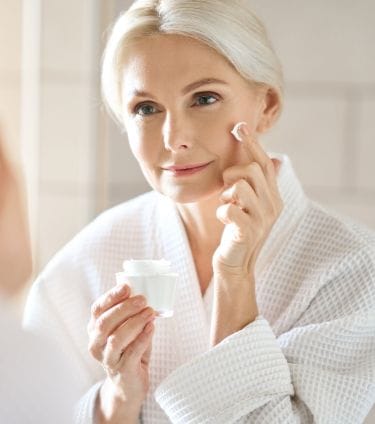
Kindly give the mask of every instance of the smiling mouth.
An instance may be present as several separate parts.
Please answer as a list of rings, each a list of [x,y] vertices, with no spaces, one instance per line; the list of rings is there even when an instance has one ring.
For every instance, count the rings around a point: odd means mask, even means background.
[[[197,173],[206,168],[206,167],[212,163],[213,162],[206,162],[208,163],[180,165],[176,165],[170,166],[163,168],[164,171],[168,171],[174,175],[172,176],[182,176],[189,175]]]

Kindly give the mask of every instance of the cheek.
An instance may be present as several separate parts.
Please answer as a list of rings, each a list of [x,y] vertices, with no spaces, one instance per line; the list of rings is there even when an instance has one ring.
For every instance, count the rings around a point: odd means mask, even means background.
[[[155,156],[155,149],[156,143],[153,142],[153,140],[143,128],[139,126],[133,125],[127,131],[129,146],[133,154],[136,159],[140,164],[150,162],[153,160],[153,156]]]
[[[235,123],[239,120],[238,116],[230,116],[226,115],[225,117],[218,118],[214,120],[211,125],[205,125],[204,129],[202,129],[203,140],[205,140],[205,148],[212,153],[218,158],[220,169],[223,170],[230,166],[238,165],[244,162],[244,152],[241,145],[234,137],[231,133]]]

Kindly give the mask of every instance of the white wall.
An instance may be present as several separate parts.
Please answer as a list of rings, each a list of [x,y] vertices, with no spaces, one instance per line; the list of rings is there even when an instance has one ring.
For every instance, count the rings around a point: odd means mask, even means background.
[[[38,0],[38,10],[25,16],[23,31],[29,31],[24,40],[24,50],[36,49],[38,57],[24,57],[25,85],[35,95],[34,106],[39,110],[36,116],[38,141],[34,148],[37,152],[35,157],[28,160],[26,166],[31,168],[37,161],[36,189],[31,200],[37,209],[38,219],[33,229],[36,271],[46,264],[52,255],[88,222],[95,216],[97,168],[99,96],[98,79],[100,47],[99,1],[83,0],[78,2],[73,0]],[[32,79],[28,69],[32,61],[37,77]],[[40,45],[34,46],[29,45],[31,39],[37,40]],[[24,0],[24,8],[30,8],[29,0]],[[30,105],[29,113],[35,112]]]

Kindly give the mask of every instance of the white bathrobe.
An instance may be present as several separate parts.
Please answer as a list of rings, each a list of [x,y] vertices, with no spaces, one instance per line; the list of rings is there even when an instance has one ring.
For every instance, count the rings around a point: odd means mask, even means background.
[[[156,192],[148,193],[105,212],[79,234],[54,257],[33,286],[25,313],[25,325],[36,332],[52,334],[60,347],[80,370],[77,380],[81,390],[88,391],[77,407],[77,423],[92,423],[95,397],[105,374],[100,364],[89,356],[87,329],[91,303],[115,284],[115,273],[121,271],[123,259],[168,259],[179,276],[174,317],[156,320],[150,373],[151,387],[143,406],[140,419],[144,424],[179,423],[206,423],[219,424],[242,423],[339,423],[362,423],[375,400],[375,235],[370,230],[332,214],[306,198],[287,157],[278,155],[283,161],[277,183],[284,202],[284,209],[261,252],[256,268],[256,295],[260,314],[255,321],[212,348],[209,344],[210,321],[213,295],[212,282],[203,299],[185,231],[173,202]]]

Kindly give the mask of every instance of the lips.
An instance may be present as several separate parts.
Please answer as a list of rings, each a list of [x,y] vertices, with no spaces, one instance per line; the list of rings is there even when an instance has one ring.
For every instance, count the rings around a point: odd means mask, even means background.
[[[178,165],[173,165],[165,167],[162,168],[166,171],[167,171],[171,172],[174,176],[178,176],[189,175],[199,172],[207,167],[211,162],[207,162],[205,163],[188,164]]]

